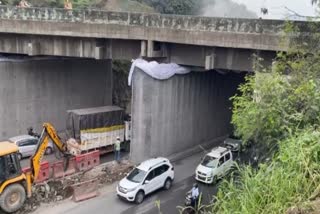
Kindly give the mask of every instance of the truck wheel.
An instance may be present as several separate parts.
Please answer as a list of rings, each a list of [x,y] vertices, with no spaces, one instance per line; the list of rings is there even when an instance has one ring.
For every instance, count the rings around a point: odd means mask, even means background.
[[[12,213],[18,210],[23,206],[26,199],[26,194],[25,190],[23,186],[19,184],[13,184],[11,185],[6,187],[5,189],[2,193],[0,197],[0,206],[2,210],[8,213]]]

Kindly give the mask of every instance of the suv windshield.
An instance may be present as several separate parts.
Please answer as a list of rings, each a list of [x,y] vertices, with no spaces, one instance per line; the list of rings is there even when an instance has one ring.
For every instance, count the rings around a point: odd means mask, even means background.
[[[127,177],[128,180],[133,182],[138,183],[142,182],[147,172],[139,169],[137,168],[135,168]]]
[[[217,158],[216,158],[206,155],[202,161],[201,164],[202,165],[206,167],[213,168],[217,165]]]

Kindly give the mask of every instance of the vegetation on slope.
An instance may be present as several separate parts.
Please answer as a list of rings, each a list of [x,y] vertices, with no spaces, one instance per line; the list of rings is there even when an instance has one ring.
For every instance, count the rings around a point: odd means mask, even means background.
[[[239,94],[232,98],[234,104],[232,122],[238,135],[243,137],[246,142],[250,142],[257,146],[260,144],[267,145],[269,149],[276,148],[271,154],[271,161],[261,163],[257,169],[247,166],[240,167],[239,171],[230,181],[224,181],[219,190],[216,203],[213,212],[220,213],[285,213],[289,207],[296,205],[308,207],[312,200],[318,196],[320,185],[320,89],[320,58],[319,45],[320,40],[317,23],[313,23],[309,27],[313,32],[306,36],[302,34],[292,42],[290,51],[286,53],[279,53],[277,59],[271,68],[257,68],[255,75],[248,76],[245,84],[241,85]],[[289,33],[297,30],[288,24]]]

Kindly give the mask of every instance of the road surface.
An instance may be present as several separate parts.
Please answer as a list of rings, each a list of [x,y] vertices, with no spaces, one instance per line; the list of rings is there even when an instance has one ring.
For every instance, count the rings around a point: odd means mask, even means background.
[[[176,207],[184,204],[185,195],[191,188],[193,183],[195,182],[194,177],[194,171],[204,153],[199,153],[174,163],[175,171],[175,179],[172,187],[169,191],[160,190],[146,198],[142,204],[138,205],[120,200],[116,195],[116,191],[115,191],[117,183],[107,186],[100,190],[100,196],[80,203],[76,203],[69,200],[64,201],[57,204],[44,205],[37,210],[32,214],[66,214],[64,213],[73,214],[86,214],[90,213],[99,214],[111,213],[116,214],[130,214],[134,213],[141,214],[156,214],[160,213],[154,203],[159,200],[161,204],[160,209],[163,214],[170,214],[179,213]],[[217,191],[216,185],[209,185],[199,184],[199,187],[204,197],[204,203],[209,202],[212,197]]]

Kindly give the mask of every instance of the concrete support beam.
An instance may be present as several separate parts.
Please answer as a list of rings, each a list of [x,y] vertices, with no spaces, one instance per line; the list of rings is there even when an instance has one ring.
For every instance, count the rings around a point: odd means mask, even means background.
[[[239,49],[212,47],[178,44],[166,43],[148,40],[130,40],[108,39],[68,37],[42,36],[28,36],[16,34],[0,34],[0,53],[24,54],[33,56],[37,55],[58,56],[77,57],[99,59],[119,59],[130,60],[142,57],[152,60],[156,60],[160,62],[171,62],[183,65],[202,68],[207,70],[218,69],[241,71],[253,71],[253,59],[252,55],[256,53],[256,50],[244,49]],[[275,56],[275,52],[271,51],[259,51],[259,56],[264,57],[263,65],[270,65]]]
[[[131,60],[139,57],[140,53],[140,41],[132,40],[103,39],[91,38],[67,37],[45,36],[35,36],[37,35],[30,36],[15,34],[0,34],[0,53],[24,54],[32,56],[40,55],[55,56],[77,57],[99,59],[124,59]]]
[[[27,46],[27,54],[30,56],[34,56],[39,55],[41,54],[40,49],[40,43],[35,41],[31,41],[33,42],[29,42]]]
[[[216,68],[215,61],[216,55],[214,47],[213,49],[208,50],[206,55],[205,58],[205,70],[212,70]]]
[[[147,41],[143,40],[142,42],[141,40],[141,51],[140,55],[141,57],[150,58],[165,58],[168,56],[167,45],[164,43],[148,40]]]
[[[95,59],[112,59],[112,40],[102,40],[104,41],[97,40],[95,50]]]

